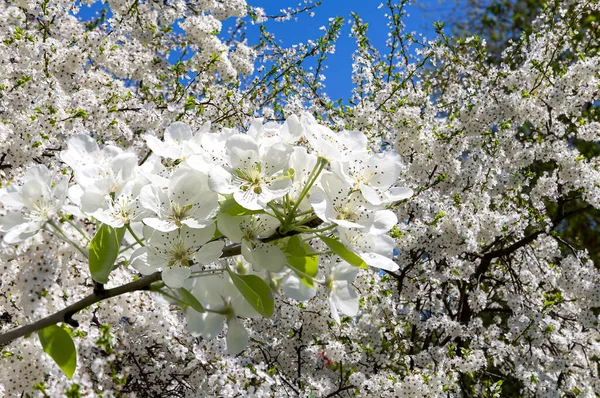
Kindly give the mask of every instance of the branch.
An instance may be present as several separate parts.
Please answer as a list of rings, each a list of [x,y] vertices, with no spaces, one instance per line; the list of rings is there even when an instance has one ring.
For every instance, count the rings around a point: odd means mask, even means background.
[[[150,285],[155,282],[161,280],[161,272],[157,272],[142,278],[118,287],[106,290],[95,288],[93,293],[79,301],[74,303],[60,311],[35,322],[10,331],[0,335],[0,346],[7,344],[16,339],[60,322],[64,322],[73,327],[79,327],[78,322],[71,317],[78,312],[94,304],[107,299],[131,292],[149,290]],[[223,248],[221,259],[235,256],[241,254],[241,244],[232,244]],[[299,234],[298,230],[282,234],[278,231],[269,237],[261,240],[263,242],[269,242]]]
[[[147,290],[151,284],[161,279],[161,272],[157,272],[148,276],[115,288],[101,291],[94,293],[71,305],[58,312],[31,324],[20,327],[4,334],[0,335],[0,345],[4,345],[16,339],[60,322],[64,322],[74,326],[79,325],[71,318],[74,314],[98,302],[127,293],[143,290]]]
[[[14,340],[60,322],[64,322],[74,327],[79,326],[78,322],[71,317],[78,312],[98,302],[131,292],[148,290],[151,284],[161,280],[161,272],[157,272],[152,274],[118,287],[106,290],[95,289],[93,293],[77,302],[74,303],[62,310],[33,323],[23,326],[0,335],[0,346],[7,344]],[[241,254],[241,247],[238,243],[224,247],[221,258],[226,258]],[[276,234],[262,241],[271,241],[285,237],[277,233]],[[290,236],[296,233],[290,233]]]

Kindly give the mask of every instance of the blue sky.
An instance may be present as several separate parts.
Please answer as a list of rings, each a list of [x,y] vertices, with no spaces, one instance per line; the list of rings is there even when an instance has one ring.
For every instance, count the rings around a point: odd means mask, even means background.
[[[318,28],[328,24],[329,18],[337,16],[342,17],[348,22],[353,11],[360,15],[364,22],[369,24],[369,36],[372,43],[378,50],[385,52],[385,43],[388,31],[387,20],[384,16],[386,7],[379,9],[380,0],[323,0],[322,5],[314,9],[314,18],[307,15],[300,15],[297,19],[284,22],[278,22],[270,21],[266,22],[267,27],[285,47],[300,42],[306,43],[307,39],[315,39],[324,33]],[[326,92],[333,100],[350,98],[352,86],[351,75],[352,69],[351,56],[355,48],[354,40],[349,37],[350,31],[350,25],[346,24],[337,43],[336,53],[329,55],[327,63],[328,68],[325,73],[326,79]],[[434,33],[432,25],[436,20],[421,8],[411,5],[407,10],[409,15],[405,18],[405,22],[407,31],[415,31],[433,39]],[[277,15],[282,8],[293,7],[298,4],[299,0],[247,0],[250,5],[264,8],[267,15]],[[249,32],[248,38],[250,43],[257,38]]]
[[[338,16],[344,18],[346,22],[338,41],[335,54],[330,54],[326,63],[328,68],[325,72],[326,80],[326,91],[332,100],[342,99],[346,100],[350,97],[352,86],[351,78],[352,62],[351,56],[355,48],[355,43],[349,36],[351,15],[353,11],[359,14],[363,20],[369,24],[369,36],[372,44],[381,51],[385,53],[385,41],[388,33],[387,20],[384,16],[386,8],[379,8],[380,0],[323,0],[321,5],[313,10],[315,15],[311,17],[305,13],[301,14],[296,18],[285,22],[266,21],[266,26],[284,46],[290,46],[301,42],[305,43],[310,39],[316,39],[324,33],[319,28],[328,24],[330,18]],[[435,21],[436,14],[424,11],[422,7],[411,6],[406,9],[409,15],[405,18],[406,30],[417,32],[431,38],[435,35],[432,25]],[[247,0],[250,5],[263,8],[267,15],[279,15],[282,8],[296,7],[301,0]],[[99,1],[90,7],[82,6],[78,16],[84,19],[90,19],[105,6]],[[249,44],[252,45],[258,42],[258,27],[249,25],[248,36]],[[234,22],[230,21],[224,24],[224,31]],[[178,54],[172,54],[172,59],[178,59]],[[417,4],[424,4],[423,0],[417,0]]]

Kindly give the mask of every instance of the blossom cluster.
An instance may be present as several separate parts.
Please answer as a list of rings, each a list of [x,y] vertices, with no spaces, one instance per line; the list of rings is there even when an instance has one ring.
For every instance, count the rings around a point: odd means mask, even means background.
[[[219,58],[201,50],[218,48],[212,31],[226,10],[240,10],[238,1],[203,2],[129,3],[111,0],[115,14],[85,26],[73,18],[67,2],[48,2],[46,12],[36,1],[18,3],[40,18],[30,19],[12,3],[1,4],[4,38],[0,99],[0,162],[3,240],[0,249],[0,326],[2,333],[56,313],[95,289],[86,255],[99,229],[125,236],[105,288],[162,274],[163,279],[148,292],[125,293],[76,314],[78,329],[65,328],[76,343],[80,366],[69,381],[34,339],[24,337],[0,348],[0,395],[133,396],[137,394],[184,396],[364,396],[399,397],[522,396],[597,396],[600,348],[598,237],[600,198],[599,116],[598,1],[569,0],[549,3],[522,38],[508,46],[496,64],[489,61],[484,39],[447,37],[441,26],[432,41],[403,30],[404,1],[383,4],[389,19],[388,55],[370,44],[367,24],[354,15],[350,32],[357,42],[352,64],[354,88],[348,103],[334,104],[324,92],[323,69],[343,24],[333,19],[320,40],[286,48],[264,29],[257,47],[238,41],[244,20],[240,21]],[[255,72],[241,85],[221,77],[227,58],[240,73]],[[170,49],[189,48],[194,57],[169,66],[164,56]],[[181,16],[181,24],[201,45],[171,32],[167,26]],[[251,23],[268,20],[267,13],[250,9]],[[168,19],[148,29],[146,20],[163,15]],[[309,69],[312,55],[323,67]],[[63,15],[48,25],[52,13]]]
[[[398,265],[393,261],[394,241],[387,233],[397,224],[396,214],[385,207],[412,196],[412,189],[396,186],[402,166],[398,155],[390,151],[375,153],[369,150],[366,137],[361,132],[349,131],[337,136],[307,113],[300,118],[291,115],[284,124],[255,121],[247,133],[241,133],[231,129],[211,133],[209,122],[195,132],[186,124],[177,121],[167,128],[161,141],[154,135],[145,136],[151,153],[140,166],[135,153],[110,145],[101,148],[90,135],[78,135],[71,138],[59,156],[72,172],[74,183],[67,187],[68,178],[40,164],[26,171],[21,187],[12,185],[0,191],[0,201],[8,211],[0,220],[5,243],[16,244],[31,237],[44,227],[64,235],[59,220],[95,220],[116,230],[127,231],[126,242],[130,265],[144,276],[159,272],[166,289],[172,294],[181,288],[195,296],[202,306],[187,305],[187,328],[193,334],[209,339],[217,337],[227,322],[228,352],[238,354],[247,346],[248,334],[236,317],[271,316],[273,311],[272,294],[279,292],[300,302],[314,297],[319,285],[328,290],[332,317],[340,324],[338,312],[354,317],[359,311],[359,296],[351,285],[362,265],[396,272]],[[318,270],[319,253],[341,256],[326,269]],[[239,245],[240,256],[231,256],[223,251],[226,243]]]

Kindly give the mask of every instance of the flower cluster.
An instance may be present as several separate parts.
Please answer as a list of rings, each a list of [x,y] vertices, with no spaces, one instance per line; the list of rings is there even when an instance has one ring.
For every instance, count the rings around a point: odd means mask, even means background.
[[[327,58],[346,23],[333,18],[319,39],[285,48],[264,24],[256,47],[243,38],[254,23],[295,18],[316,8],[309,2],[278,16],[236,0],[145,2],[113,0],[102,5],[106,11],[90,21],[78,21],[73,2],[22,0],[0,4],[1,57],[0,102],[0,396],[122,396],[171,394],[175,396],[328,396],[401,397],[596,396],[600,390],[600,281],[598,241],[600,199],[598,1],[551,1],[524,35],[491,60],[485,41],[477,37],[453,39],[439,25],[432,41],[404,31],[405,1],[383,3],[389,21],[388,54],[370,44],[367,24],[354,15],[350,27],[357,45],[352,64],[354,88],[348,102],[331,102],[324,89]],[[54,331],[76,347],[77,369],[69,381],[70,367],[59,367],[36,334],[4,344],[6,336],[48,317],[64,325]],[[237,21],[228,38],[216,34],[224,18],[242,16],[247,9],[249,19]],[[63,313],[64,307],[93,302],[73,315]]]
[[[61,219],[96,220],[106,226],[95,233],[98,237],[107,227],[125,233],[131,266],[145,276],[160,271],[166,296],[177,295],[176,288],[185,296],[175,299],[187,308],[188,330],[207,339],[217,337],[227,320],[228,352],[238,355],[245,347],[249,337],[237,317],[272,316],[273,296],[281,293],[297,300],[313,298],[319,285],[328,291],[333,319],[340,323],[338,312],[348,316],[358,315],[360,297],[351,286],[360,268],[370,266],[395,272],[399,267],[393,260],[394,241],[387,234],[397,223],[396,214],[385,207],[413,195],[410,189],[396,186],[401,169],[400,156],[391,152],[369,151],[366,137],[361,132],[351,131],[337,135],[306,113],[300,118],[291,115],[284,124],[255,122],[247,133],[226,130],[211,132],[208,125],[195,132],[185,124],[176,122],[165,131],[163,142],[151,134],[145,137],[153,153],[140,166],[135,153],[108,144],[101,149],[90,135],[78,135],[70,139],[59,157],[72,169],[73,183],[68,188],[66,175],[55,176],[42,165],[26,172],[21,190],[10,187],[0,198],[7,209],[16,208],[0,218],[5,243],[17,243],[30,237],[47,225],[66,236],[57,222]],[[327,269],[318,267],[319,255],[338,256]],[[185,297],[190,292],[201,305],[192,305]],[[232,247],[239,247],[239,255],[231,256]]]

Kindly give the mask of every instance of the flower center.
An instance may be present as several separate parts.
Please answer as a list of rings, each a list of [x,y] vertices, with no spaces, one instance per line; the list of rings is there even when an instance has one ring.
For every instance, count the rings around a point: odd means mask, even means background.
[[[192,205],[183,206],[178,203],[171,203],[171,215],[167,218],[172,221],[179,227],[181,226],[181,221],[188,217],[188,212],[192,209]]]
[[[169,267],[176,265],[182,265],[180,266],[190,267],[191,263],[190,259],[194,251],[190,248],[186,248],[182,242],[177,242],[168,252],[169,261],[168,264]]]
[[[253,166],[246,170],[240,169],[235,170],[235,176],[242,182],[241,191],[247,191],[251,190],[255,193],[258,194],[262,193],[261,185],[265,183],[265,180],[262,171],[262,167],[260,163],[255,163]]]
[[[41,199],[36,202],[32,203],[32,210],[30,214],[31,219],[34,220],[44,221],[51,218],[50,209],[48,203],[43,199]]]

